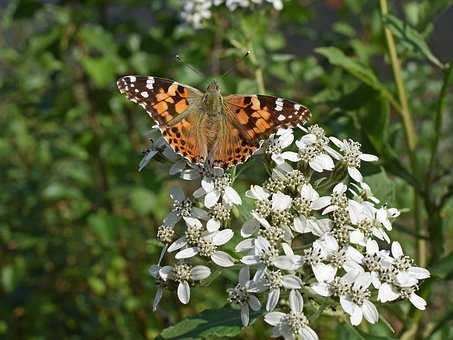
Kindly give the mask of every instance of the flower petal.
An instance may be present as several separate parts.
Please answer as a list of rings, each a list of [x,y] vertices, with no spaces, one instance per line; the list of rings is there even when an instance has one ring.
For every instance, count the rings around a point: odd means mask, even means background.
[[[425,310],[426,308],[427,303],[426,302],[423,298],[414,293],[412,293],[409,298],[410,302],[418,309],[421,310]]]
[[[303,310],[303,304],[304,306],[303,298],[299,291],[297,290],[291,290],[289,296],[289,304],[292,311],[297,314],[301,313]]]
[[[358,182],[362,182],[363,181],[363,177],[359,170],[357,168],[353,167],[348,167],[347,169],[349,176],[353,179]]]
[[[229,204],[233,204],[238,205],[242,204],[242,202],[241,198],[237,192],[231,187],[230,188],[229,186],[225,188],[223,199],[224,199],[225,203]]]
[[[213,255],[211,257],[212,261],[218,265],[224,267],[230,267],[234,265],[234,258],[233,258],[228,254],[222,251],[215,251]]]
[[[252,295],[249,295],[248,299],[248,303],[253,311],[257,311],[260,310],[261,306],[261,304],[259,300],[256,296]]]
[[[249,322],[249,308],[248,304],[245,304],[241,305],[241,318],[243,326],[247,326]]]
[[[210,219],[209,219],[206,225],[207,230],[210,232],[214,232],[220,229],[221,225],[219,221],[212,218]]]
[[[295,275],[289,274],[284,276],[283,275],[282,282],[283,286],[288,289],[300,289],[302,284],[302,282],[300,278]]]
[[[264,321],[270,325],[272,326],[276,326],[281,323],[283,318],[287,315],[281,312],[269,312],[271,313],[267,313],[264,317]]]
[[[196,255],[199,251],[198,247],[188,247],[190,248],[186,248],[178,252],[175,256],[176,259],[183,259],[192,257]]]
[[[278,303],[280,295],[280,289],[278,288],[274,288],[272,289],[271,289],[268,295],[267,303],[266,304],[266,310],[269,311],[269,312],[274,310]]]
[[[240,270],[239,274],[239,278],[238,280],[241,285],[245,285],[250,279],[250,272],[249,267],[242,267]]]
[[[191,276],[192,280],[202,280],[206,278],[211,274],[211,269],[206,266],[200,265],[196,265],[198,266],[194,266],[191,271]]]
[[[185,236],[176,240],[169,246],[167,250],[168,252],[172,252],[182,248],[183,247],[187,245],[187,240]]]
[[[214,190],[208,193],[207,193],[204,199],[204,205],[209,209],[213,207],[218,201],[220,197],[220,193],[218,191]]]
[[[181,303],[186,304],[189,302],[190,298],[190,289],[189,285],[187,281],[183,281],[181,282],[180,282],[177,289],[177,293],[178,297],[181,302]]]
[[[377,310],[374,304],[367,300],[364,300],[363,304],[362,305],[362,311],[363,315],[367,321],[373,324],[377,322],[379,318],[379,315]]]
[[[226,244],[229,240],[230,241],[234,234],[232,230],[230,229],[225,229],[215,233],[212,240],[213,244],[217,246]]]

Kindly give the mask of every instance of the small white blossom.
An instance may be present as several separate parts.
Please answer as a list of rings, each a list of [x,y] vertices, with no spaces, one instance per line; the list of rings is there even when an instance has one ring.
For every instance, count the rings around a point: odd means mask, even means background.
[[[241,319],[244,326],[246,326],[249,324],[250,316],[250,307],[253,311],[257,311],[261,308],[261,304],[259,300],[253,293],[257,292],[258,290],[254,285],[254,281],[250,280],[250,272],[248,267],[242,267],[239,273],[239,277],[238,284],[234,288],[230,288],[227,290],[228,294],[228,300],[230,303],[239,305],[241,309]]]
[[[299,336],[306,340],[317,340],[318,336],[313,329],[309,327],[309,322],[303,312],[303,308],[304,304],[302,296],[297,290],[291,290],[289,297],[290,312],[287,314],[280,312],[271,312],[266,314],[264,318],[265,322],[273,326],[272,336],[277,337],[281,336],[286,340],[292,340],[298,338]]]

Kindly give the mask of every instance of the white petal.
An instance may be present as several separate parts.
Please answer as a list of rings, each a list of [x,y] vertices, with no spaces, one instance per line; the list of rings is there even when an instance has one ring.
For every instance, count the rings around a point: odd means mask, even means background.
[[[218,191],[214,190],[208,193],[207,193],[204,199],[204,204],[208,209],[213,207],[218,201],[220,197],[220,193]]]
[[[245,285],[250,279],[250,271],[248,267],[243,267],[240,269],[239,276],[239,282],[241,285]]]
[[[418,309],[421,310],[425,310],[426,308],[427,303],[426,302],[423,298],[414,293],[412,293],[409,298],[410,302]]]
[[[208,267],[201,265],[196,265],[198,266],[194,266],[191,271],[191,276],[192,280],[202,280],[208,277],[211,273],[210,267],[209,269]]]
[[[279,300],[280,294],[280,289],[278,288],[273,288],[275,289],[271,289],[269,293],[266,305],[266,310],[269,311],[269,312],[274,310]]]
[[[247,255],[243,257],[242,256],[241,261],[242,263],[248,265],[254,265],[259,263],[260,261],[260,260],[259,256],[253,255]]]
[[[185,200],[185,195],[183,190],[179,187],[173,187],[170,191],[170,197],[175,201],[181,202]]]
[[[344,297],[340,297],[340,303],[342,307],[345,312],[351,315],[353,313],[355,304],[350,300]]]
[[[357,277],[353,285],[354,289],[359,289],[364,290],[370,286],[371,284],[371,274],[368,272],[363,272]]]
[[[217,246],[226,244],[229,240],[230,241],[234,234],[232,230],[230,229],[225,229],[215,233],[212,240],[213,244]]]
[[[334,266],[325,264],[324,263],[320,263],[313,266],[312,267],[313,272],[318,282],[325,282],[329,283],[333,281],[336,274],[337,270]]]
[[[307,340],[318,340],[318,336],[315,332],[314,330],[309,327],[304,325],[305,326],[302,326],[300,333],[302,337],[302,339]]]
[[[234,265],[234,259],[228,254],[222,251],[215,251],[213,255],[211,257],[212,261],[218,265],[224,267],[230,267]]]
[[[225,202],[225,203],[230,204],[241,205],[242,203],[241,197],[239,195],[233,188],[228,186],[228,187],[225,188],[224,196],[223,198]]]
[[[301,279],[298,277],[294,275],[290,274],[283,276],[282,281],[283,286],[288,289],[300,289],[302,284]]]
[[[249,238],[250,239],[245,239],[241,241],[236,245],[235,250],[237,252],[242,252],[254,248],[253,239]]]
[[[256,240],[255,241],[255,245],[256,249],[261,253],[262,252],[264,252],[271,248],[269,241],[261,236],[258,236]]]
[[[316,157],[309,161],[309,166],[314,170],[317,172],[323,172],[324,168],[323,165],[322,160]]]
[[[328,138],[336,145],[336,146],[340,148],[340,149],[345,147],[345,145],[342,141],[335,137],[332,136]]]
[[[315,159],[322,165],[323,169],[328,170],[333,170],[335,166],[333,161],[331,157],[329,155],[325,154],[319,154]]]
[[[162,287],[159,286],[154,297],[153,304],[153,311],[156,311],[157,309],[157,307],[161,299],[163,294],[163,290]]]
[[[360,324],[363,318],[363,313],[360,307],[359,307],[355,305],[354,306],[352,313],[350,317],[351,324],[354,326],[356,326]]]
[[[366,239],[364,235],[361,231],[357,230],[355,230],[350,233],[350,242],[354,244],[359,244],[357,245],[365,246],[366,244]]]
[[[202,223],[198,219],[191,217],[184,217],[184,221],[185,221],[187,226],[189,227],[198,228],[202,228]]]
[[[163,223],[165,225],[170,226],[174,226],[178,221],[179,223],[180,218],[177,214],[176,212],[172,211],[164,218]]]
[[[397,259],[403,256],[404,256],[404,254],[401,247],[400,243],[396,241],[394,241],[391,246],[391,248],[392,254],[395,259]]]
[[[189,247],[178,252],[175,256],[176,259],[183,259],[192,257],[196,255],[199,251],[198,247]]]
[[[169,174],[172,176],[182,172],[185,168],[187,164],[186,160],[185,159],[181,159],[173,163],[173,164],[169,170]]]
[[[430,273],[427,269],[420,267],[410,267],[408,270],[408,272],[414,276],[419,280],[428,278],[430,277]]]
[[[207,193],[213,191],[215,187],[214,186],[214,181],[210,178],[203,178],[201,182],[202,187],[205,191]]]
[[[207,230],[210,232],[212,232],[216,231],[220,229],[221,225],[219,221],[212,218],[210,219],[209,219],[206,225]]]
[[[289,255],[290,256],[294,255],[294,253],[291,247],[288,243],[282,243],[281,246],[283,249],[285,255]]]
[[[249,302],[250,307],[253,311],[257,311],[261,308],[261,304],[257,297],[253,295],[249,295],[248,300],[248,304]]]
[[[267,199],[270,195],[267,191],[260,186],[258,185],[252,185],[248,191],[246,192],[246,196],[252,198],[259,200],[263,200]]]
[[[379,252],[379,248],[378,244],[375,240],[371,240],[371,239],[367,241],[366,247],[366,251],[368,255],[373,255]]]
[[[297,255],[291,256],[282,255],[275,258],[273,262],[273,265],[280,269],[289,270],[291,271],[296,270],[301,267],[303,263],[302,258],[302,257]]]
[[[241,318],[243,325],[243,326],[247,326],[249,322],[249,308],[248,304],[243,304],[241,307]]]
[[[152,277],[157,278],[159,277],[159,273],[160,267],[159,265],[151,265],[148,270],[148,272]]]
[[[323,282],[319,282],[314,284],[310,287],[314,290],[312,291],[314,291],[319,295],[327,297],[331,295],[329,287],[329,284]]]
[[[275,211],[282,211],[287,209],[291,206],[292,198],[289,196],[279,192],[278,192],[272,195],[272,210]]]
[[[183,247],[187,244],[187,240],[185,236],[176,240],[169,246],[167,250],[168,252],[172,252],[177,250]]]
[[[294,230],[300,233],[306,233],[312,231],[307,228],[307,220],[304,216],[300,216],[295,218],[294,217],[294,222],[293,226]]]
[[[181,282],[180,282],[177,289],[177,293],[178,297],[181,302],[181,303],[186,304],[189,302],[190,298],[190,289],[189,285],[187,281],[183,281]]]
[[[296,162],[300,160],[300,158],[297,153],[289,151],[287,151],[282,153],[282,157],[287,160],[294,162]]]
[[[191,214],[193,217],[204,220],[208,220],[209,218],[209,214],[204,210],[200,208],[196,207],[192,207]]]
[[[254,219],[252,219],[245,222],[241,229],[241,235],[243,238],[248,237],[255,233],[258,229],[259,227],[259,223]]]
[[[161,268],[160,268],[159,272],[159,276],[165,281],[168,279],[173,270],[173,267],[169,266],[165,266]]]
[[[399,295],[393,288],[390,284],[386,283],[382,283],[379,288],[377,300],[383,303],[396,300],[399,296]]]
[[[287,315],[281,312],[269,312],[271,313],[267,313],[264,317],[264,321],[270,325],[272,326],[276,326],[281,323],[282,319]]]
[[[373,324],[377,322],[379,318],[379,315],[377,310],[374,304],[367,300],[366,299],[363,303],[362,308],[362,312],[364,316],[367,321]]]
[[[311,207],[311,209],[315,210],[319,210],[324,208],[331,204],[331,197],[329,196],[324,196],[312,202]]]
[[[415,285],[419,282],[418,281],[414,276],[407,272],[401,272],[396,275],[396,282],[399,286],[404,287],[410,287]]]
[[[362,161],[372,162],[375,161],[379,160],[379,158],[377,156],[369,154],[364,153],[359,156]]]
[[[353,179],[358,182],[362,182],[363,181],[363,177],[358,169],[354,167],[348,167],[347,169],[349,176]]]
[[[303,306],[304,304],[302,296],[298,290],[291,290],[289,296],[289,304],[292,311],[298,314],[302,312],[303,310]]]

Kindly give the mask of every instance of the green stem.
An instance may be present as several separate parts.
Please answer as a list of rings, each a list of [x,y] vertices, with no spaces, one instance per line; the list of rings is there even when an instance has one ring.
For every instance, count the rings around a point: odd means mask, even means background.
[[[396,51],[396,47],[392,32],[386,27],[384,29],[388,50],[390,60],[395,81],[397,88],[399,100],[401,107],[401,111],[400,112],[402,117],[409,157],[413,174],[417,177],[418,171],[417,160],[415,154],[417,139],[412,115],[409,109],[408,101],[404,84],[402,77],[401,64]],[[413,193],[413,204],[414,214],[415,234],[422,234],[421,229],[420,202],[415,187]],[[417,260],[420,265],[424,265],[426,262],[425,242],[419,238],[417,241]],[[388,14],[388,7],[387,0],[380,0],[381,15],[384,16]]]

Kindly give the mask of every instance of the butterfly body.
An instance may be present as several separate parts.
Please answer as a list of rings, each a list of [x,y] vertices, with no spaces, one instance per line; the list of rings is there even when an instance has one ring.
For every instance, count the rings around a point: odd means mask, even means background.
[[[208,161],[214,165],[226,168],[246,161],[260,147],[260,142],[280,127],[295,125],[308,119],[310,113],[308,109],[301,105],[285,99],[260,95],[230,95],[223,98],[218,84],[215,80],[210,83],[204,93],[192,87],[180,84],[171,80],[156,77],[126,76],[119,79],[117,83],[120,92],[124,94],[132,101],[141,105],[157,123],[164,137],[174,151],[178,153],[193,163],[202,164]]]

